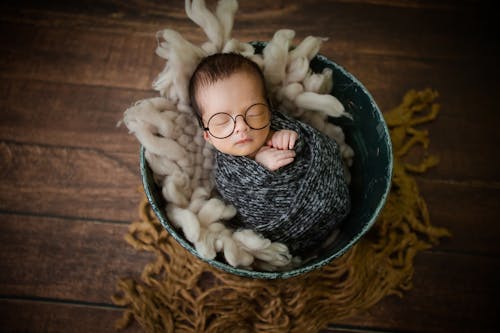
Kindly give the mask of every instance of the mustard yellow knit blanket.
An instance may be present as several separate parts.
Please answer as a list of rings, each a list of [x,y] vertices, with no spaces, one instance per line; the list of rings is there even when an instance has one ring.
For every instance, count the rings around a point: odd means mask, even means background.
[[[117,284],[118,292],[113,297],[113,303],[124,307],[124,316],[117,324],[117,328],[124,328],[134,319],[148,332],[274,332],[314,332],[325,328],[329,322],[348,317],[366,310],[386,296],[395,294],[400,296],[412,287],[413,261],[418,252],[436,245],[440,238],[451,235],[446,229],[432,226],[425,201],[420,194],[413,173],[422,173],[439,162],[436,156],[427,155],[429,140],[427,131],[415,128],[416,126],[435,119],[439,111],[439,106],[435,101],[438,95],[435,91],[429,89],[421,91],[411,90],[405,95],[401,105],[383,114],[391,134],[394,157],[392,187],[385,206],[373,228],[346,254],[320,269],[295,278],[283,280],[254,280],[233,275],[214,268],[196,258],[176,242],[160,224],[154,215],[145,196],[140,204],[140,219],[131,224],[126,239],[136,250],[153,252],[157,259],[144,267],[140,280],[122,279]],[[417,162],[409,163],[406,158],[417,145],[422,153]]]

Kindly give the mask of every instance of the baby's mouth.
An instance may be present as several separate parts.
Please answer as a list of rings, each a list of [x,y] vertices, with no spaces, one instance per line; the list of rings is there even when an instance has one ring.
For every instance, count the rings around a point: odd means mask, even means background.
[[[246,138],[242,138],[235,142],[236,145],[243,144],[247,143],[252,141],[252,139],[248,137],[244,137]]]

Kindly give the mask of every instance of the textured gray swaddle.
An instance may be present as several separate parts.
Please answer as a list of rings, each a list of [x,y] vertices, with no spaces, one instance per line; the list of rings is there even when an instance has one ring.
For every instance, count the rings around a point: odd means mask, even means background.
[[[237,208],[238,214],[230,223],[235,228],[251,229],[274,241],[286,244],[293,255],[302,255],[313,250],[339,226],[350,210],[349,190],[344,177],[343,164],[336,142],[310,126],[278,112],[273,112],[272,130],[291,129],[300,134],[295,146],[296,156],[294,162],[275,171],[270,171],[250,158],[228,155],[216,151],[215,183],[217,188],[223,199]]]

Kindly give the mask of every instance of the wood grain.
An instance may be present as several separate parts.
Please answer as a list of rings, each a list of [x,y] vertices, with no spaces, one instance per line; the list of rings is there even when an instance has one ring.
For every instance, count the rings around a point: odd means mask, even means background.
[[[118,122],[123,118],[123,112],[138,100],[156,96],[152,93],[141,91],[133,91],[116,88],[108,88],[86,85],[75,85],[38,81],[26,81],[5,79],[0,84],[0,107],[3,111],[0,115],[0,138],[4,140],[13,141],[20,143],[36,143],[48,145],[65,146],[76,148],[96,149],[110,153],[120,153],[137,154],[139,143],[133,135],[129,134],[125,125],[117,126]]]
[[[20,212],[38,215],[42,215],[128,222],[135,217],[135,208],[140,199],[140,195],[137,190],[141,183],[138,169],[131,169],[119,160],[98,150],[90,149],[78,149],[56,146],[32,145],[3,142],[0,146],[0,174],[4,176],[4,180],[0,184],[0,210],[8,212]]]
[[[82,301],[89,303],[111,304],[111,297],[116,291],[115,287],[118,279],[129,277],[137,278],[145,265],[152,260],[152,254],[134,250],[124,239],[128,226],[110,223],[75,220],[70,221],[59,218],[51,218],[10,214],[0,214],[0,268],[1,274],[0,295],[55,299],[66,301]]]
[[[421,332],[493,332],[496,325],[498,290],[497,284],[500,277],[500,261],[496,258],[490,258],[442,253],[436,254],[422,253],[417,256],[415,264],[414,288],[405,294],[404,299],[393,296],[386,298],[359,316],[355,316],[342,323],[349,323],[358,322],[364,326],[375,327],[385,330]]]
[[[0,327],[4,328],[8,327],[10,332],[67,332],[70,327],[72,333],[86,333],[90,332],[97,333],[106,333],[115,332],[114,323],[121,318],[121,309],[113,308],[102,306],[84,305],[80,305],[68,303],[56,303],[51,301],[47,301],[0,299],[0,310],[3,314],[0,318]],[[336,325],[322,331],[321,333],[371,333],[378,332],[370,329],[357,328],[348,325]],[[133,324],[122,331],[117,332],[125,333],[144,332],[141,328],[138,323],[134,322]]]
[[[498,238],[500,234],[500,227],[498,223],[498,202],[500,202],[500,189],[496,187],[487,187],[482,184],[459,183],[448,181],[436,181],[419,178],[418,183],[421,193],[427,204],[432,224],[438,226],[447,228],[452,233],[452,237],[443,239],[435,251],[452,251],[456,253],[462,253],[498,257],[500,250],[498,244]]]
[[[0,8],[0,227],[0,331],[13,332],[78,332],[109,332],[122,310],[111,305],[116,279],[125,276],[137,276],[151,259],[151,254],[134,251],[123,239],[128,222],[136,218],[139,199],[138,141],[123,127],[115,127],[125,109],[138,100],[158,95],[151,88],[151,82],[164,65],[164,60],[153,54],[156,47],[155,32],[165,28],[173,28],[197,45],[207,38],[185,15],[183,1],[151,1],[83,0],[77,2],[20,0],[1,2]],[[288,27],[296,31],[295,45],[308,35],[328,37],[320,52],[345,67],[366,86],[384,112],[396,106],[408,89],[434,88],[440,93],[441,112],[435,121],[420,127],[430,131],[430,153],[440,156],[440,164],[417,178],[434,225],[448,227],[454,235],[431,250],[418,255],[415,264],[414,288],[402,298],[388,297],[367,311],[349,319],[333,323],[328,332],[496,332],[499,268],[498,225],[500,190],[498,145],[500,117],[495,100],[500,72],[497,62],[500,50],[494,28],[498,18],[490,5],[476,1],[367,0],[248,1],[240,0],[232,36],[244,41],[257,40],[269,41],[276,30]],[[141,331],[137,324],[130,332]],[[212,7],[216,0],[206,0]]]
[[[3,332],[12,332],[70,332],[74,333],[105,332],[115,332],[114,328],[115,322],[121,318],[122,313],[121,309],[103,306],[89,305],[82,305],[67,303],[59,303],[47,300],[0,299],[0,310],[3,314],[0,317],[0,330]],[[138,323],[120,332],[124,333],[143,332]]]
[[[126,223],[136,217],[136,208],[141,196],[137,189],[140,185],[139,171],[130,168],[128,163],[97,150],[64,148],[56,146],[31,145],[11,143],[2,143],[0,147],[1,164],[0,174],[5,176],[0,186],[0,210],[11,212],[20,212],[37,215],[55,216],[71,218],[100,219],[116,221]],[[427,201],[432,223],[449,228],[453,234],[453,238],[444,241],[439,248],[453,251],[489,254],[498,254],[497,237],[500,233],[500,228],[495,222],[497,218],[496,206],[500,195],[500,189],[493,187],[488,188],[482,184],[475,186],[447,181],[438,181],[422,178],[419,182],[424,197]],[[455,207],[461,207],[460,215],[455,213]],[[128,156],[132,160],[137,158],[136,154]],[[469,230],[475,231],[472,235]]]
[[[29,217],[3,214],[1,223],[0,256],[2,279],[0,286],[0,295],[17,295],[23,297],[59,299],[65,301],[79,300],[86,303],[110,304],[109,296],[113,294],[116,278],[137,275],[142,269],[143,265],[151,259],[149,255],[132,250],[121,238],[126,230],[125,226],[105,223],[91,223],[87,221],[73,221],[69,223],[61,219]],[[389,297],[366,312],[351,319],[334,323],[338,325],[358,325],[400,331],[411,329],[429,332],[444,332],[451,327],[454,332],[464,332],[474,327],[473,321],[477,320],[486,328],[493,324],[496,313],[494,306],[496,286],[500,270],[500,261],[496,258],[481,257],[470,255],[425,252],[418,255],[415,266],[414,289],[406,294],[404,298]],[[412,313],[411,317],[405,316],[408,312]],[[467,314],[462,313],[463,309],[467,309]],[[426,305],[433,303],[431,309]]]
[[[155,74],[160,70],[162,62],[154,53],[156,42],[153,34],[146,38],[133,34],[124,35],[116,33],[91,32],[49,28],[38,28],[35,33],[30,25],[13,26],[3,23],[1,30],[5,31],[8,27],[15,29],[17,35],[7,34],[2,34],[1,41],[5,45],[6,53],[0,60],[0,68],[3,77],[16,77],[46,81],[89,84],[101,86],[111,86],[127,88],[150,89],[152,77],[151,68],[155,60],[156,67]]]
[[[361,63],[351,57],[345,61],[347,67],[359,68],[352,72],[368,87],[383,112],[399,104],[405,92],[413,88],[420,89],[431,87],[440,93],[441,112],[437,120],[425,126],[431,133],[430,152],[439,155],[441,163],[429,172],[426,177],[464,181],[487,181],[499,184],[497,168],[500,157],[496,154],[485,155],[485,152],[495,151],[500,138],[496,125],[500,120],[500,114],[490,111],[495,109],[494,100],[487,97],[494,94],[495,76],[490,73],[481,78],[476,68],[466,67],[456,72],[457,64],[433,64],[416,61],[382,59],[378,57],[364,57]],[[5,110],[0,116],[0,135],[2,139],[55,144],[67,144],[97,148],[115,152],[125,149],[130,152],[137,148],[137,143],[124,127],[116,128],[117,121],[121,119],[125,110],[137,100],[154,96],[152,91],[133,91],[97,86],[95,81],[82,79],[79,85],[36,81],[19,81],[21,77],[5,80],[0,84],[2,88],[0,106]],[[479,82],[476,89],[469,89],[471,82]],[[106,83],[114,86],[116,78]],[[35,80],[42,79],[33,74]],[[56,78],[64,82],[63,77]],[[486,163],[486,157],[491,161]]]
[[[339,43],[341,49],[354,53],[383,53],[398,56],[405,55],[409,56],[458,57],[475,54],[475,46],[494,39],[494,34],[488,30],[486,17],[490,15],[488,5],[465,2],[454,3],[446,1],[433,2],[407,1],[311,1],[270,1],[266,2],[240,1],[232,36],[244,40],[251,40],[257,38],[270,39],[276,30],[284,28],[294,29],[301,38],[311,34],[332,38]],[[31,1],[17,2],[13,5],[5,5],[0,19],[7,22],[20,22],[42,26],[112,31],[122,34],[135,33],[150,34],[165,28],[172,28],[184,34],[195,42],[199,42],[205,38],[200,29],[188,19],[184,11],[183,3],[179,1],[169,1],[153,2],[144,0],[125,3],[112,0],[106,1],[81,1],[77,4],[68,4],[62,1],[52,1],[48,4]],[[462,36],[450,40],[449,36]],[[208,1],[212,7],[216,1]]]

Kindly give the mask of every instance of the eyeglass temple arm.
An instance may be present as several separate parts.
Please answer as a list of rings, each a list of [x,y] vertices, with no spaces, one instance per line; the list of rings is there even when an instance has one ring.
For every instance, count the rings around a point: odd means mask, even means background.
[[[209,130],[208,127],[205,127],[201,118],[202,117],[197,116],[198,123],[201,128],[205,131],[208,131]]]

